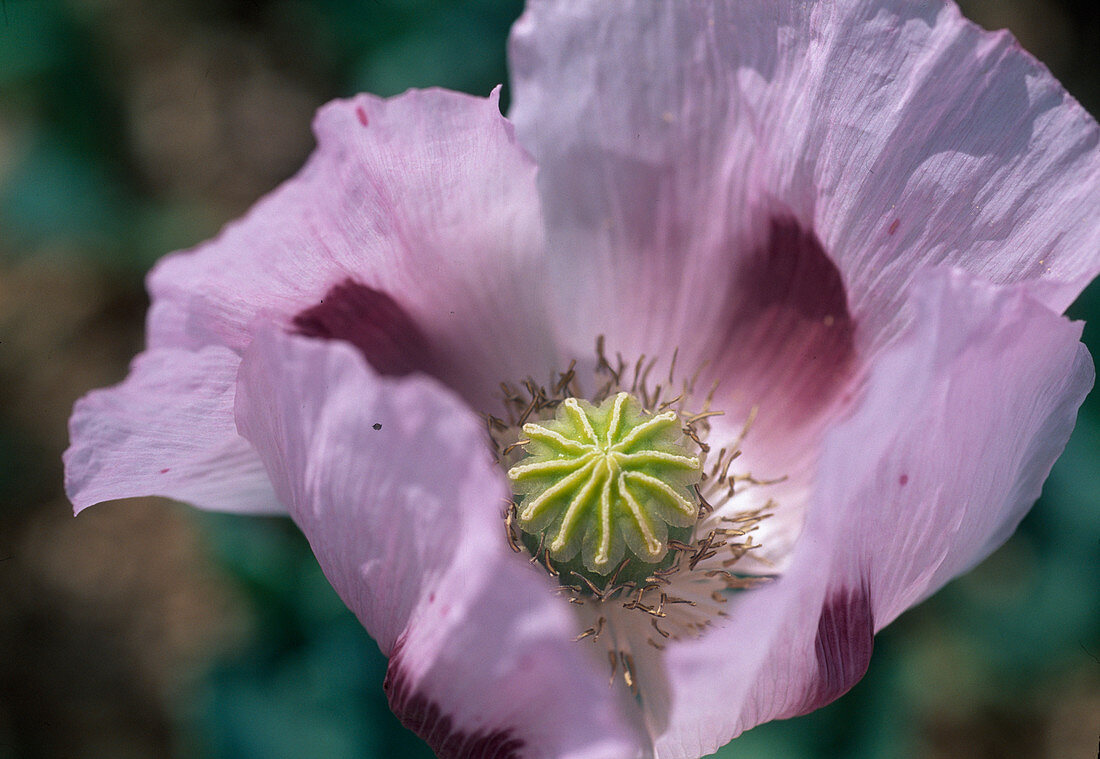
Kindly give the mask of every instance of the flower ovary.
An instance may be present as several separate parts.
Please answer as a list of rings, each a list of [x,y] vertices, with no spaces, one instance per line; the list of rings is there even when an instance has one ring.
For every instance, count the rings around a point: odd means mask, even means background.
[[[689,541],[699,513],[694,487],[703,474],[699,457],[692,453],[680,419],[672,410],[650,414],[629,393],[620,392],[597,405],[572,397],[564,398],[552,419],[523,425],[525,457],[508,471],[516,498],[516,520],[528,549],[538,556],[543,552],[564,571],[576,573],[599,586],[616,569],[630,564],[633,574],[645,575],[668,561],[670,541]]]

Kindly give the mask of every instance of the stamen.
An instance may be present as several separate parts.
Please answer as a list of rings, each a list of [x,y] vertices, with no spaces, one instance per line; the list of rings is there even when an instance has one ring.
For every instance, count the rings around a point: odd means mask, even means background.
[[[588,628],[579,635],[573,639],[579,641],[587,637],[592,636],[593,640],[597,640],[602,633],[606,618],[601,616],[598,620],[596,626]]]
[[[513,529],[516,508],[514,502],[508,501],[509,505],[505,512],[505,522],[506,536],[510,547],[515,553],[519,553],[522,549],[518,543],[518,539]]]
[[[574,358],[570,363],[565,373],[562,374],[558,382],[553,389],[553,395],[559,395],[573,380],[575,376],[575,371],[576,361]]]
[[[630,390],[632,394],[636,392],[638,387],[639,377],[643,363],[646,357],[643,353],[637,360],[634,369],[634,375],[632,384]]]
[[[520,440],[505,447],[500,452],[500,456],[507,456],[518,447],[522,447],[528,445],[531,441],[529,438],[524,440]]]
[[[708,514],[713,512],[714,508],[706,499],[703,495],[698,485],[697,484],[694,488],[701,512],[707,513]]]
[[[620,651],[620,656],[623,672],[623,678],[625,683],[633,695],[638,695],[638,690],[636,680],[634,674],[634,664],[632,656],[624,651]]]
[[[550,559],[550,555],[549,551],[544,551],[542,556],[544,565],[546,568],[549,574],[557,578],[560,574],[552,565]]]
[[[597,336],[597,345],[596,347],[598,359],[597,372],[604,370],[611,374],[615,385],[620,385],[621,366],[619,371],[615,370],[607,359],[604,350],[604,335]],[[620,365],[621,363],[621,355],[620,357]]]

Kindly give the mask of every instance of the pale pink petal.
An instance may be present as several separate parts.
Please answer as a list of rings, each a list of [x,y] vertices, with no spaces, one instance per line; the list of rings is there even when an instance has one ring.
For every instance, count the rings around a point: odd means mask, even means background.
[[[549,257],[560,305],[577,350],[588,350],[595,335],[606,334],[611,350],[650,355],[685,341],[686,334],[717,334],[727,315],[722,300],[730,286],[736,244],[752,218],[745,174],[756,138],[748,127],[732,77],[739,61],[737,48],[729,39],[734,20],[747,39],[768,38],[759,29],[775,13],[754,3],[720,4],[579,0],[572,2],[531,2],[512,30],[510,54],[514,99],[509,115],[522,142],[535,156],[551,251]],[[693,367],[702,359],[700,346],[680,344],[686,366]],[[722,16],[715,38],[707,31],[710,12]]]
[[[812,711],[841,695],[862,676],[870,659],[873,632],[987,555],[1008,537],[1031,504],[1070,434],[1078,407],[1094,380],[1090,358],[1078,341],[1082,325],[1067,322],[1030,297],[1023,286],[1004,290],[955,273],[937,272],[917,279],[908,327],[872,368],[865,392],[852,414],[828,435],[802,534],[785,575],[769,588],[745,593],[731,605],[729,623],[695,641],[670,649],[666,659],[674,689],[667,731],[659,742],[661,757],[695,757],[714,749],[740,732],[762,722]]]
[[[1079,340],[1083,324],[1058,317],[1033,298],[1026,287],[1001,289],[957,272],[939,273],[914,288],[917,345],[913,339],[884,353],[872,370],[869,387],[856,415],[831,433],[825,445],[816,500],[835,503],[860,523],[863,553],[875,559],[849,568],[862,572],[872,594],[877,630],[957,575],[973,567],[1007,539],[1030,508],[1073,429],[1077,411],[1094,380],[1093,361]],[[850,455],[858,447],[868,458]]]
[[[770,191],[793,200],[809,182],[815,197],[799,199],[798,211],[815,220],[813,225],[845,274],[854,311],[882,319],[898,305],[905,284],[921,266],[947,263],[999,284],[1030,282],[1036,297],[1056,311],[1063,311],[1100,270],[1100,130],[1096,122],[1008,32],[988,33],[962,17],[954,3],[872,2],[846,0],[835,16],[820,6],[809,28],[814,37],[805,59],[789,74],[802,96],[786,97],[786,119],[769,135],[766,153],[778,157],[766,183]]]
[[[817,239],[841,273],[851,312],[866,341],[885,339],[908,280],[922,265],[948,263],[999,283],[1032,282],[1036,296],[1056,310],[1062,310],[1099,269],[1100,129],[1055,80],[1005,33],[988,34],[962,18],[952,3],[772,0],[656,3],[639,0],[535,0],[513,30],[511,52],[517,133],[536,158],[556,275],[576,304],[573,322],[583,344],[594,330],[640,350],[682,342],[686,334],[721,334],[733,316],[743,265],[769,236],[777,219],[789,218]],[[589,280],[575,276],[582,267],[594,270]]]
[[[156,494],[215,510],[258,513],[283,511],[272,489],[262,463],[245,440],[238,435],[232,414],[239,357],[227,348],[211,347],[195,352],[172,349],[152,350],[136,357],[126,381],[115,387],[93,391],[76,403],[70,422],[71,447],[64,454],[66,491],[77,512],[101,501]]]
[[[307,536],[327,577],[391,659],[386,688],[394,712],[444,757],[608,757],[633,757],[640,751],[601,670],[585,648],[573,642],[577,622],[544,573],[508,548],[501,514],[509,491],[488,450],[482,422],[450,392],[428,378],[387,379],[372,372],[351,346],[266,331],[255,339],[242,364],[237,416],[242,433],[256,445],[293,517]]]
[[[482,406],[501,380],[521,378],[529,372],[547,373],[556,364],[541,298],[542,227],[533,163],[515,141],[511,125],[500,115],[496,92],[488,99],[435,90],[410,92],[388,100],[363,95],[322,107],[314,124],[319,146],[305,167],[212,241],[161,261],[148,280],[153,299],[148,335],[152,347],[221,344],[241,352],[248,344],[257,315],[309,336],[344,339],[357,345],[376,369],[390,375],[422,370],[439,377]]]

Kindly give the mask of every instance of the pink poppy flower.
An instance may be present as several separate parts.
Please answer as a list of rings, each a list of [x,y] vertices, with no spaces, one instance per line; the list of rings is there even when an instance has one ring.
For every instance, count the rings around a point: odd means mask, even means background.
[[[1060,314],[1100,269],[1100,129],[1007,33],[984,33],[943,0],[532,1],[512,32],[513,110],[502,118],[496,101],[436,90],[333,102],[316,116],[317,150],[304,168],[211,242],[161,261],[149,277],[148,345],[121,386],[93,392],[75,406],[66,461],[66,488],[77,510],[101,501],[151,493],[232,512],[289,512],[306,535],[332,584],[391,660],[385,687],[395,713],[444,757],[701,757],[755,724],[809,712],[840,696],[865,673],[875,632],[1001,545],[1031,505],[1068,437],[1094,373],[1077,325]]]

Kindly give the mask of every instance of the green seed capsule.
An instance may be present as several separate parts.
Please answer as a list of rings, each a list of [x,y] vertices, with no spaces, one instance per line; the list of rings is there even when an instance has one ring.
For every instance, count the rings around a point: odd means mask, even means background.
[[[620,565],[625,556],[641,573],[659,567],[669,553],[669,540],[688,540],[699,513],[694,488],[701,478],[701,464],[684,435],[680,418],[672,411],[648,414],[630,394],[622,391],[597,406],[571,397],[562,401],[553,419],[524,425],[526,457],[508,471],[517,498],[517,524],[529,538],[523,541],[547,552],[553,560],[598,581]]]

